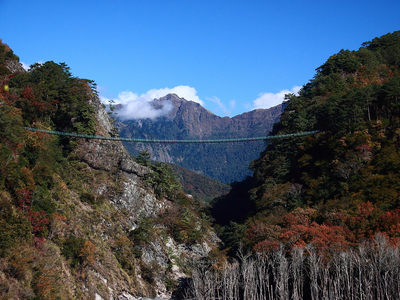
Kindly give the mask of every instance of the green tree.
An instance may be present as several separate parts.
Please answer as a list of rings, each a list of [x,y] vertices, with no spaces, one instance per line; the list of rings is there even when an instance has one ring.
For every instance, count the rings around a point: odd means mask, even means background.
[[[145,183],[150,186],[151,186],[155,193],[159,197],[166,197],[172,200],[174,200],[180,186],[173,174],[172,168],[167,163],[155,162],[151,167],[152,172],[147,173],[144,178]]]
[[[141,165],[148,167],[151,165],[150,158],[150,153],[148,149],[141,151],[135,159],[135,161]]]

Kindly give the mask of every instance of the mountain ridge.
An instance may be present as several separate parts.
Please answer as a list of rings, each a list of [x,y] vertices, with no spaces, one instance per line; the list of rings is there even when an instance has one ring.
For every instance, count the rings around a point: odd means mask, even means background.
[[[238,137],[246,137],[247,132],[242,130],[240,131],[238,127],[242,125],[248,125],[243,129],[248,129],[255,125],[259,125],[261,118],[266,118],[273,122],[279,121],[279,116],[283,109],[282,104],[266,109],[257,109],[240,114],[233,117],[220,117],[205,108],[199,103],[181,98],[175,94],[169,94],[158,99],[154,99],[151,104],[154,108],[159,109],[168,102],[169,102],[173,105],[174,109],[166,115],[166,118],[171,119],[180,118],[184,121],[184,117],[188,117],[187,121],[191,121],[195,122],[194,114],[190,112],[195,111],[199,113],[198,116],[197,121],[214,121],[210,124],[213,126],[206,127],[208,135],[212,135],[213,131],[225,129],[226,127],[233,126],[238,131],[239,135]],[[259,132],[268,134],[267,129]],[[199,136],[198,132],[193,132]],[[248,120],[252,120],[252,122],[248,122]]]
[[[274,123],[278,121],[284,105],[282,104],[269,109],[258,109],[238,115],[232,118],[228,117],[219,117],[203,107],[198,103],[181,98],[174,94],[170,94],[154,100],[149,104],[155,109],[160,109],[167,104],[171,104],[173,108],[169,113],[153,121],[149,119],[131,120],[119,120],[117,116],[121,136],[130,138],[165,139],[210,139],[233,138],[267,136]],[[177,164],[182,167],[207,176],[224,183],[228,183],[244,179],[249,174],[248,167],[249,163],[256,158],[266,145],[264,141],[235,144],[215,145],[149,145],[141,143],[134,144],[125,142],[125,146],[131,155],[135,156],[141,151],[148,149],[152,160]],[[233,166],[240,166],[239,168]]]

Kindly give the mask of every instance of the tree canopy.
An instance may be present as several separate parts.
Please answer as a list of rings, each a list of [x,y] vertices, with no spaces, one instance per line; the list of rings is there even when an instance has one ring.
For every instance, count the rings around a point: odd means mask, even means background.
[[[400,74],[399,70],[400,30],[365,43],[357,51],[343,50],[332,56],[321,66],[316,69],[316,74],[300,91],[298,96],[291,94],[286,96],[286,106],[279,122],[274,125],[273,134],[279,134],[315,130],[323,131],[312,136],[295,138],[288,140],[273,140],[251,165],[253,173],[251,184],[236,197],[233,189],[230,195],[218,199],[214,204],[213,215],[224,224],[229,224],[229,218],[221,217],[220,209],[231,203],[247,209],[233,220],[243,222],[248,228],[247,234],[238,239],[253,249],[262,249],[262,243],[285,243],[289,248],[296,244],[317,243],[317,238],[328,239],[322,243],[327,246],[338,238],[342,247],[355,244],[365,238],[371,238],[375,232],[385,232],[394,243],[400,237],[399,233],[387,229],[384,219],[390,215],[397,215],[400,204],[399,136],[400,132]],[[369,221],[360,230],[360,219]]]

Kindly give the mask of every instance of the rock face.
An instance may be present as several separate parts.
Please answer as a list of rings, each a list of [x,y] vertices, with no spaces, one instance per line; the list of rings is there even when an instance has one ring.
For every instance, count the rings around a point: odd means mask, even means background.
[[[11,71],[9,72],[16,73],[25,73],[26,71],[18,61],[11,59],[7,60],[5,62],[6,67]]]
[[[180,98],[173,93],[159,99],[155,99],[151,103],[155,109],[160,109],[167,103],[172,104],[173,109],[166,115],[155,120],[145,119],[123,121],[119,123],[121,137],[126,137],[164,139],[220,139],[267,136],[274,123],[278,121],[283,110],[283,106],[279,105],[269,109],[258,109],[231,118],[227,117],[218,117],[197,103]],[[135,155],[142,150],[149,149],[152,160],[174,163],[188,169],[202,174],[225,183],[242,180],[250,174],[248,167],[249,163],[258,157],[260,152],[265,149],[265,141],[257,141],[232,144],[155,144],[125,143],[125,146],[131,155]]]
[[[126,224],[125,232],[135,229],[142,218],[154,216],[159,212],[169,207],[171,203],[165,199],[160,199],[155,196],[152,190],[144,186],[142,179],[151,170],[133,161],[121,143],[115,141],[90,139],[81,141],[75,155],[82,162],[86,164],[89,169],[100,176],[93,178],[91,189],[97,194],[104,197],[120,212],[118,218],[125,219],[121,224]],[[160,299],[170,299],[172,291],[168,291],[165,282],[167,276],[177,281],[187,276],[181,266],[207,255],[210,250],[218,244],[219,240],[215,234],[210,231],[207,239],[200,243],[191,245],[179,244],[168,234],[155,238],[144,246],[141,250],[142,254],[140,259],[141,264],[150,266],[159,270],[152,285],[152,292],[148,292],[148,284],[138,275],[136,279],[138,287],[134,288],[143,296],[155,295]],[[92,270],[93,276],[92,282],[101,282],[106,287],[102,293],[96,291],[94,299],[146,299],[136,296],[132,291],[132,286],[122,279],[121,274],[117,274],[115,268],[108,268],[104,266],[98,266]],[[113,126],[107,113],[97,97],[93,97],[92,104],[95,109],[98,126],[96,134],[106,136],[113,135]],[[115,179],[112,183],[99,179],[102,172]],[[105,227],[113,228],[115,226],[112,221],[103,220]],[[113,237],[106,235],[107,240]]]
[[[150,192],[141,187],[140,182],[140,178],[144,176],[149,170],[145,167],[140,165],[133,161],[123,146],[121,142],[105,140],[95,140],[91,139],[81,144],[78,151],[79,159],[86,163],[92,168],[98,170],[102,170],[114,173],[123,191],[116,195],[109,194],[107,185],[99,185],[97,191],[100,195],[104,194],[108,196],[109,200],[119,207],[130,210],[137,209],[138,215],[146,210],[146,215],[157,212],[152,209],[156,202],[155,196]],[[97,97],[93,97],[92,104],[96,110],[98,124],[97,131],[97,135],[111,136],[113,132],[113,125],[110,118]]]
[[[155,108],[160,108],[166,103],[170,103],[174,106],[172,110],[164,119],[171,121],[179,126],[183,131],[181,135],[199,139],[220,138],[250,137],[267,135],[275,122],[279,120],[280,115],[283,109],[282,104],[270,109],[259,109],[244,113],[233,118],[227,117],[220,117],[215,115],[197,103],[192,101],[188,101],[174,94],[170,94],[159,99],[155,99],[152,103]],[[156,122],[163,122],[162,117]]]

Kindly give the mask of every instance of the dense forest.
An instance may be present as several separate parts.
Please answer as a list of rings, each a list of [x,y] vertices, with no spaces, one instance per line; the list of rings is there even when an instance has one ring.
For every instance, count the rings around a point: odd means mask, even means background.
[[[229,195],[214,200],[212,211],[227,251],[234,256],[240,243],[246,251],[281,257],[289,265],[300,261],[306,265],[302,270],[306,284],[301,296],[293,285],[298,278],[296,270],[281,283],[282,275],[273,268],[269,270],[275,289],[269,296],[270,299],[304,299],[356,299],[365,297],[369,299],[393,299],[398,297],[399,289],[387,292],[391,295],[384,295],[380,275],[391,277],[396,282],[399,276],[400,198],[400,30],[363,43],[358,51],[341,50],[316,69],[315,77],[304,85],[297,96],[289,93],[285,98],[286,106],[279,123],[274,124],[273,135],[315,130],[321,131],[313,136],[273,140],[251,165],[253,176],[233,187]],[[362,287],[360,281],[340,296],[328,282],[333,281],[342,270],[337,263],[343,255],[347,255],[348,260],[344,260],[348,272],[352,272],[353,276],[371,276],[371,280]],[[390,256],[393,261],[388,261],[373,274],[362,273],[362,267],[355,262],[364,263],[385,260]],[[323,276],[316,274],[318,268],[327,273]],[[372,286],[370,291],[361,291],[367,284]],[[304,259],[292,258],[300,252]],[[285,251],[288,255],[277,255],[278,251]],[[315,264],[316,269],[312,268],[313,258],[318,260]],[[313,282],[312,274],[319,277]],[[353,291],[359,287],[359,294]],[[279,285],[286,284],[286,288]]]

